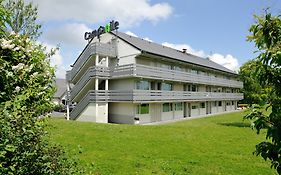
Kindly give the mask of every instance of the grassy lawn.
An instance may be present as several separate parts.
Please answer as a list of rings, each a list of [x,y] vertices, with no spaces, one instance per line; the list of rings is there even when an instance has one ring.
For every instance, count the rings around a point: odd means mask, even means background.
[[[256,144],[264,139],[264,135],[257,135],[254,131],[249,128],[249,122],[243,122],[242,119],[244,112],[237,112],[204,118],[184,121],[163,125],[145,126],[107,124],[100,124],[72,121],[68,122],[61,119],[51,119],[50,122],[54,127],[50,127],[51,140],[62,145],[71,156],[78,159],[79,166],[83,166],[86,170],[88,174],[181,174],[205,174],[240,175],[275,174],[274,170],[270,169],[270,165],[261,158],[252,155]]]

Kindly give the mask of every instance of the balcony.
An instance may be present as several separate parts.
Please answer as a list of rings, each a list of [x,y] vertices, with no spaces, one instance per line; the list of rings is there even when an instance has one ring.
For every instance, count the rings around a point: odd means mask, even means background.
[[[98,43],[90,43],[86,48],[80,55],[77,59],[75,64],[71,71],[70,76],[71,76],[70,79],[73,80],[79,71],[83,68],[85,64],[89,62],[89,57],[90,59],[92,55],[98,54],[101,56],[116,57],[117,55],[115,46],[112,44],[100,43],[96,42]],[[93,63],[92,65],[89,66],[93,66]]]
[[[108,67],[104,67],[92,66],[94,67],[90,67],[87,71],[79,80],[72,89],[71,92],[71,93],[70,97],[72,101],[78,94],[79,93],[83,91],[82,89],[86,86],[91,79],[97,77],[101,79],[105,79],[109,77],[110,76],[109,69]]]
[[[88,92],[87,96],[89,97],[90,101],[96,101],[103,102],[101,101],[110,102],[137,102],[135,103],[142,102],[154,102],[177,101],[210,101],[231,100],[239,100],[243,99],[243,94],[241,93],[226,93],[204,92],[200,92],[178,91],[169,91],[147,90],[107,90],[109,91],[104,90],[100,90],[96,91],[92,90]]]
[[[111,70],[111,77],[113,78],[130,77],[130,76],[146,78],[153,79],[158,79],[162,80],[175,81],[189,83],[205,84],[209,85],[220,86],[236,88],[243,88],[243,82],[215,77],[211,76],[197,74],[181,71],[164,69],[164,68],[155,67],[136,64],[130,64],[128,65],[118,66]]]
[[[185,102],[192,101],[210,101],[233,100],[239,100],[243,99],[243,93],[226,93],[204,92],[199,92],[177,91],[169,91],[147,90],[107,90],[109,91],[103,90],[97,90],[99,91],[90,90],[82,99],[73,110],[71,113],[71,118],[74,119],[81,113],[88,103],[93,102],[128,102],[139,103],[162,102],[174,102],[181,101],[179,102],[187,101]]]

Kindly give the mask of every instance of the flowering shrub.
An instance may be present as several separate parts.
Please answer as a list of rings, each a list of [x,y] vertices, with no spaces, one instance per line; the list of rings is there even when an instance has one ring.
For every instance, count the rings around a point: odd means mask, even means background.
[[[49,54],[44,53],[44,47],[30,40],[26,37],[11,33],[5,38],[0,38],[0,174],[15,174],[19,175],[24,174],[71,174],[75,173],[74,167],[75,163],[65,158],[62,150],[57,147],[51,147],[44,137],[46,136],[46,132],[44,131],[45,121],[44,117],[50,110],[52,106],[52,99],[54,92],[53,82],[54,74],[54,68],[50,67],[50,62],[48,58]]]

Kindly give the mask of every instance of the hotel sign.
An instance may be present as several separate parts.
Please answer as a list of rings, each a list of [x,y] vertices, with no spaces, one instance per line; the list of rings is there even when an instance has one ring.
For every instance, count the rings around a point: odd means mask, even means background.
[[[97,36],[99,38],[101,34],[110,32],[114,30],[117,30],[119,27],[119,22],[117,21],[112,20],[109,24],[104,25],[106,26],[101,26],[96,30],[91,31],[93,32],[85,32],[84,37],[85,40],[89,40],[95,38]]]

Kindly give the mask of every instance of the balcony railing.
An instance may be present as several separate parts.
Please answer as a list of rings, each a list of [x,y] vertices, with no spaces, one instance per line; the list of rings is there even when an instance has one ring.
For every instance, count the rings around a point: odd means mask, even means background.
[[[136,64],[128,64],[130,65],[125,65],[116,67],[112,70],[111,71],[111,77],[113,78],[126,77],[132,76],[146,78],[157,79],[175,81],[190,83],[206,84],[208,85],[221,86],[237,88],[241,88],[243,87],[243,83],[239,81],[220,78],[206,75],[195,74],[187,72],[182,71],[172,70],[156,67],[142,65]]]
[[[205,101],[226,100],[239,100],[243,99],[243,94],[241,93],[226,93],[204,92],[200,92],[178,91],[169,91],[147,90],[107,90],[109,91],[104,90],[100,90],[96,91],[92,90],[88,92],[88,94],[91,100],[96,101],[119,102],[125,101],[132,102],[144,102],[142,101],[150,102],[173,101],[202,101],[207,100]]]
[[[73,100],[73,99],[81,90],[87,83],[90,79],[95,77],[104,78],[108,78],[110,76],[109,69],[108,67],[102,67],[92,66],[94,67],[90,67],[87,71],[75,85],[72,89],[71,92],[71,100]]]
[[[93,102],[131,102],[136,103],[143,102],[141,103],[148,102],[161,102],[194,101],[211,101],[232,100],[239,100],[243,99],[243,93],[226,93],[204,92],[200,92],[178,91],[169,91],[147,90],[107,90],[109,91],[103,90],[99,90],[97,91],[91,90],[82,99],[73,110],[71,113],[71,118],[75,119],[84,109],[88,103]]]
[[[116,49],[114,45],[112,44],[100,43],[96,42],[98,43],[90,43],[80,56],[78,57],[76,62],[74,65],[74,66],[71,71],[71,80],[72,80],[83,66],[84,63],[93,55],[98,54],[102,56],[116,57],[117,56],[116,51]]]

